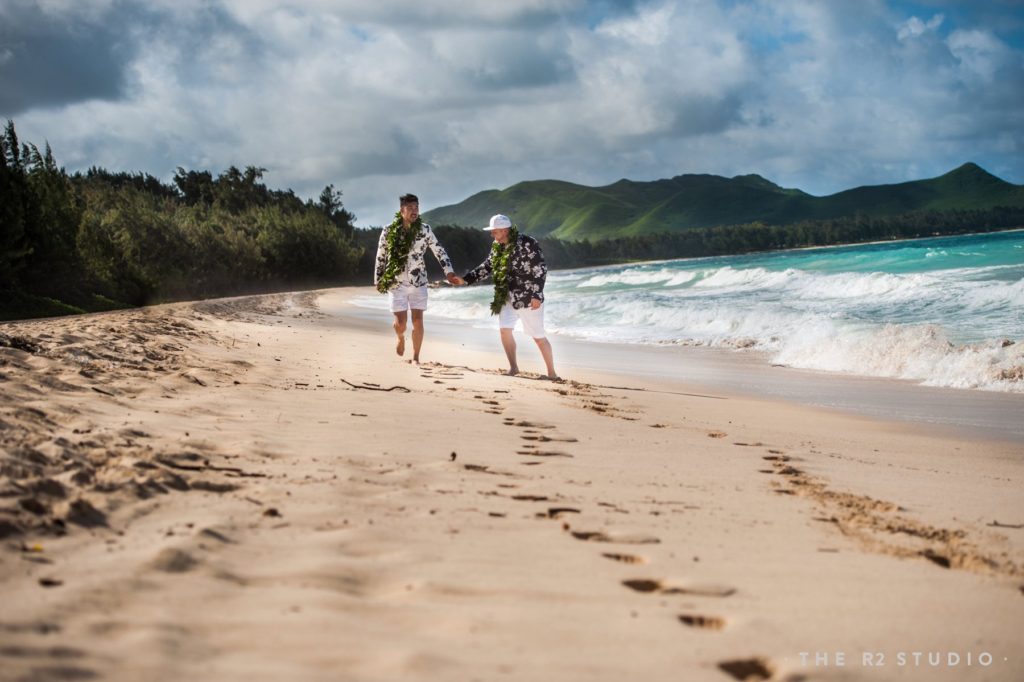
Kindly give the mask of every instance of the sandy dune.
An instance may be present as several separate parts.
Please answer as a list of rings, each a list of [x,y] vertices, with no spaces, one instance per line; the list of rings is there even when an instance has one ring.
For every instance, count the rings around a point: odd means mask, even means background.
[[[321,313],[319,299],[343,300],[350,291],[332,291],[160,306],[142,310],[0,325],[0,679],[53,680],[625,680],[1015,680],[1024,679],[1024,462],[1019,445],[961,440],[915,428],[653,381],[569,371],[566,383],[500,375],[500,349],[485,355],[427,337],[422,366],[396,358],[387,318],[374,325]]]

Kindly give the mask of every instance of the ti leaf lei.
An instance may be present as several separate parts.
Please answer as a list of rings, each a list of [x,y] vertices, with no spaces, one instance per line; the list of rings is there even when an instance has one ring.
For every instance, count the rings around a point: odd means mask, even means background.
[[[409,229],[403,229],[403,220],[400,211],[395,214],[393,222],[385,228],[386,232],[385,242],[386,254],[386,264],[383,273],[377,282],[377,290],[381,293],[387,293],[397,282],[398,276],[404,271],[412,245],[421,232],[423,222],[419,216]]]
[[[503,244],[496,241],[492,244],[490,255],[492,270],[492,278],[494,285],[494,297],[490,305],[491,315],[499,314],[507,301],[509,293],[509,267],[512,253],[515,248],[519,234],[517,227],[513,226],[509,234],[507,243]]]

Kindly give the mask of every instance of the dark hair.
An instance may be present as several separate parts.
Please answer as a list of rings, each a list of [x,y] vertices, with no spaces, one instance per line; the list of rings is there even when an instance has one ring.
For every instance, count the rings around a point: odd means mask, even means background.
[[[419,203],[419,199],[415,194],[408,193],[399,197],[401,207],[411,203]]]

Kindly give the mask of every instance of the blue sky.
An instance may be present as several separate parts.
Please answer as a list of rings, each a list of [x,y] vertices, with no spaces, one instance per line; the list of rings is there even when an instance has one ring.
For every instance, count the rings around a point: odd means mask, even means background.
[[[52,145],[59,161],[72,171],[98,165],[114,170],[146,171],[168,181],[177,167],[221,171],[230,165],[266,167],[266,183],[311,197],[333,183],[362,226],[387,222],[401,193],[418,193],[425,209],[461,200],[473,193],[529,179],[554,178],[598,186],[624,178],[649,180],[686,173],[760,174],[782,185],[824,195],[854,186],[932,177],[971,160],[1011,182],[1024,183],[1024,5],[1014,0],[980,2],[865,0],[695,0],[675,3],[656,0],[444,0],[433,2],[397,0],[3,0],[0,4],[0,117],[14,119],[22,139]]]

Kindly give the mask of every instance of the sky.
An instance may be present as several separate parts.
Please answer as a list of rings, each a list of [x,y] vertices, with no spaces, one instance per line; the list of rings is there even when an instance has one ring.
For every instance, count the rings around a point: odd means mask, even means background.
[[[50,142],[58,162],[72,172],[97,165],[113,171],[143,171],[169,182],[178,167],[220,173],[231,165],[264,167],[266,185],[312,199],[332,183],[361,227],[389,223],[402,193],[417,193],[423,210],[458,202],[477,192],[535,179],[559,179],[598,187],[621,179],[652,180],[686,173],[759,174],[777,183],[822,196],[856,186],[935,177],[971,160],[1009,182],[1024,184],[1024,0],[687,0],[294,0],[0,0],[0,119],[13,119],[21,141]]]

